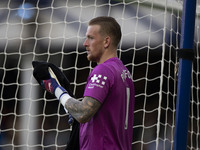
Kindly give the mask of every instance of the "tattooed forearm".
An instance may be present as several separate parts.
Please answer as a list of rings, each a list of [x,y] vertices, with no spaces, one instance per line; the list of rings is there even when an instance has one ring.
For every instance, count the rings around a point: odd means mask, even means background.
[[[79,101],[73,98],[68,99],[68,101],[67,101],[65,106],[70,113],[75,119],[81,123],[84,123],[90,120],[97,111],[100,108],[101,104],[100,102],[90,97],[83,97],[85,98],[81,101]]]

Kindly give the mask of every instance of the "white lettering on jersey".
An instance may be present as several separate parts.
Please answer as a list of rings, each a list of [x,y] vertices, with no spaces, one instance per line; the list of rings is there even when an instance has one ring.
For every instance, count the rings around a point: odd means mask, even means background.
[[[123,70],[121,74],[121,77],[124,83],[126,81],[127,77],[130,79],[132,79],[132,77],[129,71],[125,70]]]

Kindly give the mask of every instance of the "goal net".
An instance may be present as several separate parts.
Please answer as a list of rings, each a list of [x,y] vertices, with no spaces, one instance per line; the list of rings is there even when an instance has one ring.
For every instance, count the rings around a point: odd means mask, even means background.
[[[0,150],[38,150],[43,149],[47,150],[64,149],[71,130],[67,122],[68,116],[57,100],[51,95],[43,91],[32,75],[33,69],[31,64],[33,60],[44,61],[50,62],[56,65],[62,70],[69,80],[74,94],[79,100],[82,99],[84,88],[88,75],[96,64],[87,61],[85,48],[83,46],[83,42],[85,38],[85,34],[89,20],[97,16],[111,16],[115,18],[121,26],[123,35],[118,50],[119,57],[124,63],[130,71],[134,80],[136,96],[134,118],[132,150],[173,150],[175,119],[178,60],[176,54],[176,50],[179,49],[182,9],[182,0],[96,0],[92,1],[86,0],[50,0],[46,1],[42,0],[8,0],[6,1],[0,1],[0,98]],[[200,31],[200,5],[197,4],[194,45],[195,57],[193,64],[188,135],[187,149],[200,149],[200,129],[199,125],[200,115],[200,97],[199,93],[200,85],[199,65]]]

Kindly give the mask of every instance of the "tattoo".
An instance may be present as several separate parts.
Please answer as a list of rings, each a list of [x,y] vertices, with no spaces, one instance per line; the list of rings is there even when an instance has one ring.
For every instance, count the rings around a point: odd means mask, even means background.
[[[89,97],[84,97],[82,101],[79,101],[73,98],[68,99],[68,101],[67,101],[65,106],[70,113],[78,122],[83,123],[84,123],[90,120],[98,110],[100,108],[101,104],[99,101],[93,98]]]

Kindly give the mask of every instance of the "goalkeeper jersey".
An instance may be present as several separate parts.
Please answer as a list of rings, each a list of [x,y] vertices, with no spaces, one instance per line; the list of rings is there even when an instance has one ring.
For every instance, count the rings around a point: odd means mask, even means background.
[[[84,96],[92,97],[99,101],[102,105],[98,111],[89,122],[80,125],[79,138],[80,150],[131,150],[132,137],[133,127],[133,122],[134,104],[135,98],[134,87],[131,75],[128,70],[118,58],[110,58],[110,59],[101,64],[97,65],[89,75],[84,93]]]

